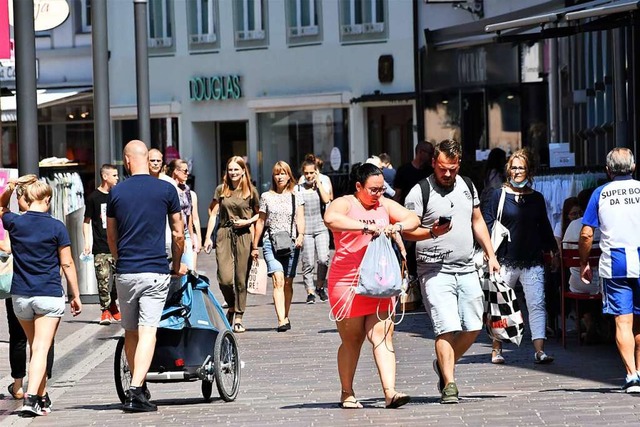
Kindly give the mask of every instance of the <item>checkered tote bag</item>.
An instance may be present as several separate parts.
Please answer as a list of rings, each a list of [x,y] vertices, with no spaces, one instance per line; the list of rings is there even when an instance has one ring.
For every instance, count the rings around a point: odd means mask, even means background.
[[[516,296],[515,291],[506,284],[498,274],[485,274],[483,286],[485,301],[486,329],[490,337],[496,340],[504,342],[513,342],[519,346],[524,333],[524,323],[523,318]]]

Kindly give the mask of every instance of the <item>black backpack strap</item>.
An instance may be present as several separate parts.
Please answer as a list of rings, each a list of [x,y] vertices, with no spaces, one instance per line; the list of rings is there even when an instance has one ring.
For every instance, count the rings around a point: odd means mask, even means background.
[[[472,208],[473,206],[473,200],[475,197],[475,193],[473,184],[472,180],[468,177],[464,176],[461,176],[465,182],[472,196]]]
[[[428,178],[421,179],[418,183],[420,186],[422,194],[423,206],[423,210],[422,217],[426,216],[427,207],[430,195],[430,184]],[[460,176],[464,181],[469,189],[472,196],[471,201],[472,199],[472,208],[473,206],[473,202],[475,194],[473,183],[470,178],[465,176]]]
[[[423,219],[426,214],[428,202],[430,197],[430,184],[428,180],[428,177],[421,179],[418,183],[420,186],[422,194],[422,198],[423,210],[421,221]]]

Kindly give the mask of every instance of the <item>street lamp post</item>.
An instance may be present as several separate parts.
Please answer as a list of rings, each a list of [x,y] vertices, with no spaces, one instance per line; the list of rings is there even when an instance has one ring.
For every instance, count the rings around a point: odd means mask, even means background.
[[[34,4],[33,0],[14,1],[14,24],[16,79],[18,152],[18,165],[20,174],[39,174],[39,155],[38,132],[36,66],[35,43],[34,10]]]
[[[148,147],[152,146],[150,131],[150,101],[149,78],[147,22],[147,0],[133,0],[134,6],[135,36],[136,70],[137,98],[138,127],[139,139],[146,143]]]

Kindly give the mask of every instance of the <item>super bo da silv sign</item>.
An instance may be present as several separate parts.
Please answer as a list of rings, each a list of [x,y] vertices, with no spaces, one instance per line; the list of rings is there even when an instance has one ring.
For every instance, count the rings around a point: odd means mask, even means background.
[[[238,99],[242,96],[242,92],[240,83],[241,79],[239,75],[227,75],[223,76],[201,77],[194,77],[189,80],[189,93],[191,101],[203,101],[216,100]]]

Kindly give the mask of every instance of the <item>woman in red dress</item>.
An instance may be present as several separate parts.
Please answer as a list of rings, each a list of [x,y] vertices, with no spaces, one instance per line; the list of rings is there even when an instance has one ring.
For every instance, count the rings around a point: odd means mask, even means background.
[[[333,315],[340,314],[336,324],[342,342],[338,350],[338,368],[342,390],[341,407],[347,409],[362,408],[353,391],[353,381],[362,345],[366,337],[372,345],[374,357],[382,385],[386,408],[397,408],[409,402],[410,397],[395,390],[396,363],[392,340],[394,324],[391,316],[381,320],[377,313],[387,313],[394,302],[392,298],[384,299],[355,295],[349,308],[344,306],[351,298],[343,298],[343,293],[352,291],[348,288],[353,286],[366,249],[372,239],[383,233],[393,238],[404,230],[411,231],[420,226],[417,215],[390,199],[382,197],[385,189],[382,171],[373,164],[363,164],[352,171],[352,180],[355,184],[355,193],[338,198],[329,205],[324,217],[327,227],[333,232],[336,249],[329,272],[328,283],[329,297]]]

